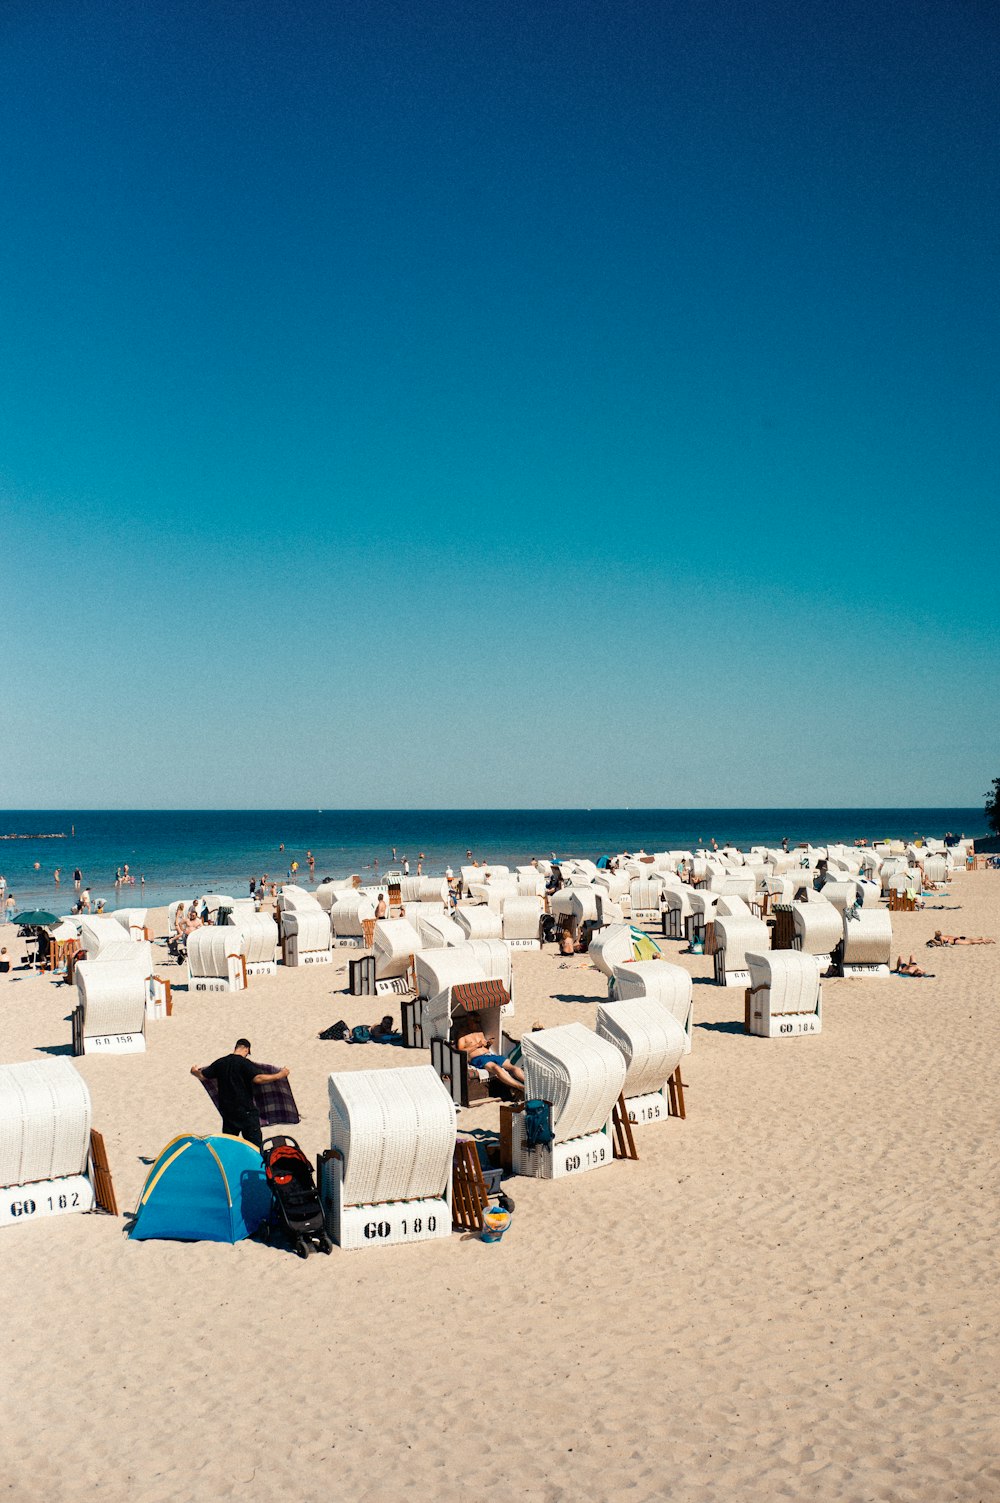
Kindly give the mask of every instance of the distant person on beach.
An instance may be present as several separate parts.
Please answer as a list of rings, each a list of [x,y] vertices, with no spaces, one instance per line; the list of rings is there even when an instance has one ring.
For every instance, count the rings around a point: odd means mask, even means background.
[[[0,948],[0,973],[9,973],[11,966],[11,961],[6,946]]]
[[[287,1066],[272,1074],[258,1073],[249,1060],[251,1045],[248,1039],[239,1038],[231,1053],[218,1059],[204,1068],[192,1065],[190,1073],[203,1082],[208,1079],[216,1081],[223,1134],[243,1138],[261,1148],[263,1141],[259,1113],[253,1098],[253,1086],[286,1079],[290,1073]]]
[[[54,881],[56,885],[60,885],[61,881],[61,869],[57,867],[54,871]]]
[[[284,843],[279,844],[279,850],[280,852],[284,852],[285,848]]]
[[[73,875],[74,885],[76,891],[79,892],[81,887],[82,879],[82,873],[80,869],[76,868]]]
[[[91,895],[89,887],[83,889],[81,896],[80,904],[82,912],[89,912],[91,903]]]
[[[906,963],[898,955],[895,970],[896,974],[930,979],[934,973],[927,973],[915,962],[915,958],[912,954]]]
[[[255,896],[256,886],[256,878],[252,877],[249,880],[249,892],[251,897]]]
[[[0,875],[0,902],[3,902],[7,884],[5,875]]]
[[[375,914],[376,920],[381,920],[387,918],[387,908],[384,894],[379,892]]]
[[[4,906],[6,918],[7,922],[12,922],[16,908],[16,900],[12,892],[7,895]]]
[[[416,874],[418,877],[422,876],[422,861],[419,859],[417,863]]]
[[[311,850],[307,852],[307,861],[309,869],[310,880],[314,880],[315,864],[315,858]]]
[[[789,850],[789,838],[786,834],[786,836],[782,838],[781,845],[783,852],[787,853]]]
[[[996,940],[992,938],[980,937],[953,936],[943,934],[939,929],[932,939],[926,942],[928,947],[989,945],[995,944]]]
[[[402,864],[402,874],[405,876],[409,876],[410,872],[410,867],[408,859],[404,857]]]

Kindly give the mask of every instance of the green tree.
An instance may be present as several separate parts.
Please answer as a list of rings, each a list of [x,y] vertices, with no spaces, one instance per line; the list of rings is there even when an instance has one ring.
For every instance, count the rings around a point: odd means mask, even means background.
[[[993,780],[992,790],[986,793],[985,815],[989,826],[994,833],[1000,835],[1000,777]]]

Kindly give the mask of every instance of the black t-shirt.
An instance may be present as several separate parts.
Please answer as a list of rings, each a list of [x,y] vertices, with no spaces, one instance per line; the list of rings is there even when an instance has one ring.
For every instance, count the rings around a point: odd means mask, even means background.
[[[240,1117],[256,1109],[253,1097],[253,1081],[258,1069],[247,1057],[232,1053],[215,1061],[203,1071],[204,1076],[217,1081],[220,1113],[225,1118]]]

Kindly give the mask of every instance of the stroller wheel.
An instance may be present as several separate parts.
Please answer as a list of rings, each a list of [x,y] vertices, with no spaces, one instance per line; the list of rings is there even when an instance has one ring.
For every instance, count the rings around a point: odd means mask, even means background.
[[[322,1233],[319,1242],[319,1248],[324,1254],[328,1255],[332,1252],[333,1246],[333,1242],[326,1233]]]
[[[310,1251],[310,1245],[303,1237],[296,1240],[295,1250],[298,1256],[303,1259],[307,1259]]]

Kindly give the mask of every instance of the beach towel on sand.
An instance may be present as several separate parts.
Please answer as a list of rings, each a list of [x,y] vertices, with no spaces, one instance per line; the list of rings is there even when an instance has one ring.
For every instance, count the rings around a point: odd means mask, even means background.
[[[262,1128],[280,1124],[296,1125],[301,1121],[293,1094],[287,1078],[280,1080],[258,1084],[253,1087],[253,1096]],[[208,1079],[201,1081],[218,1111],[218,1089],[215,1080]],[[251,1062],[256,1073],[271,1074],[277,1073],[279,1066]]]

